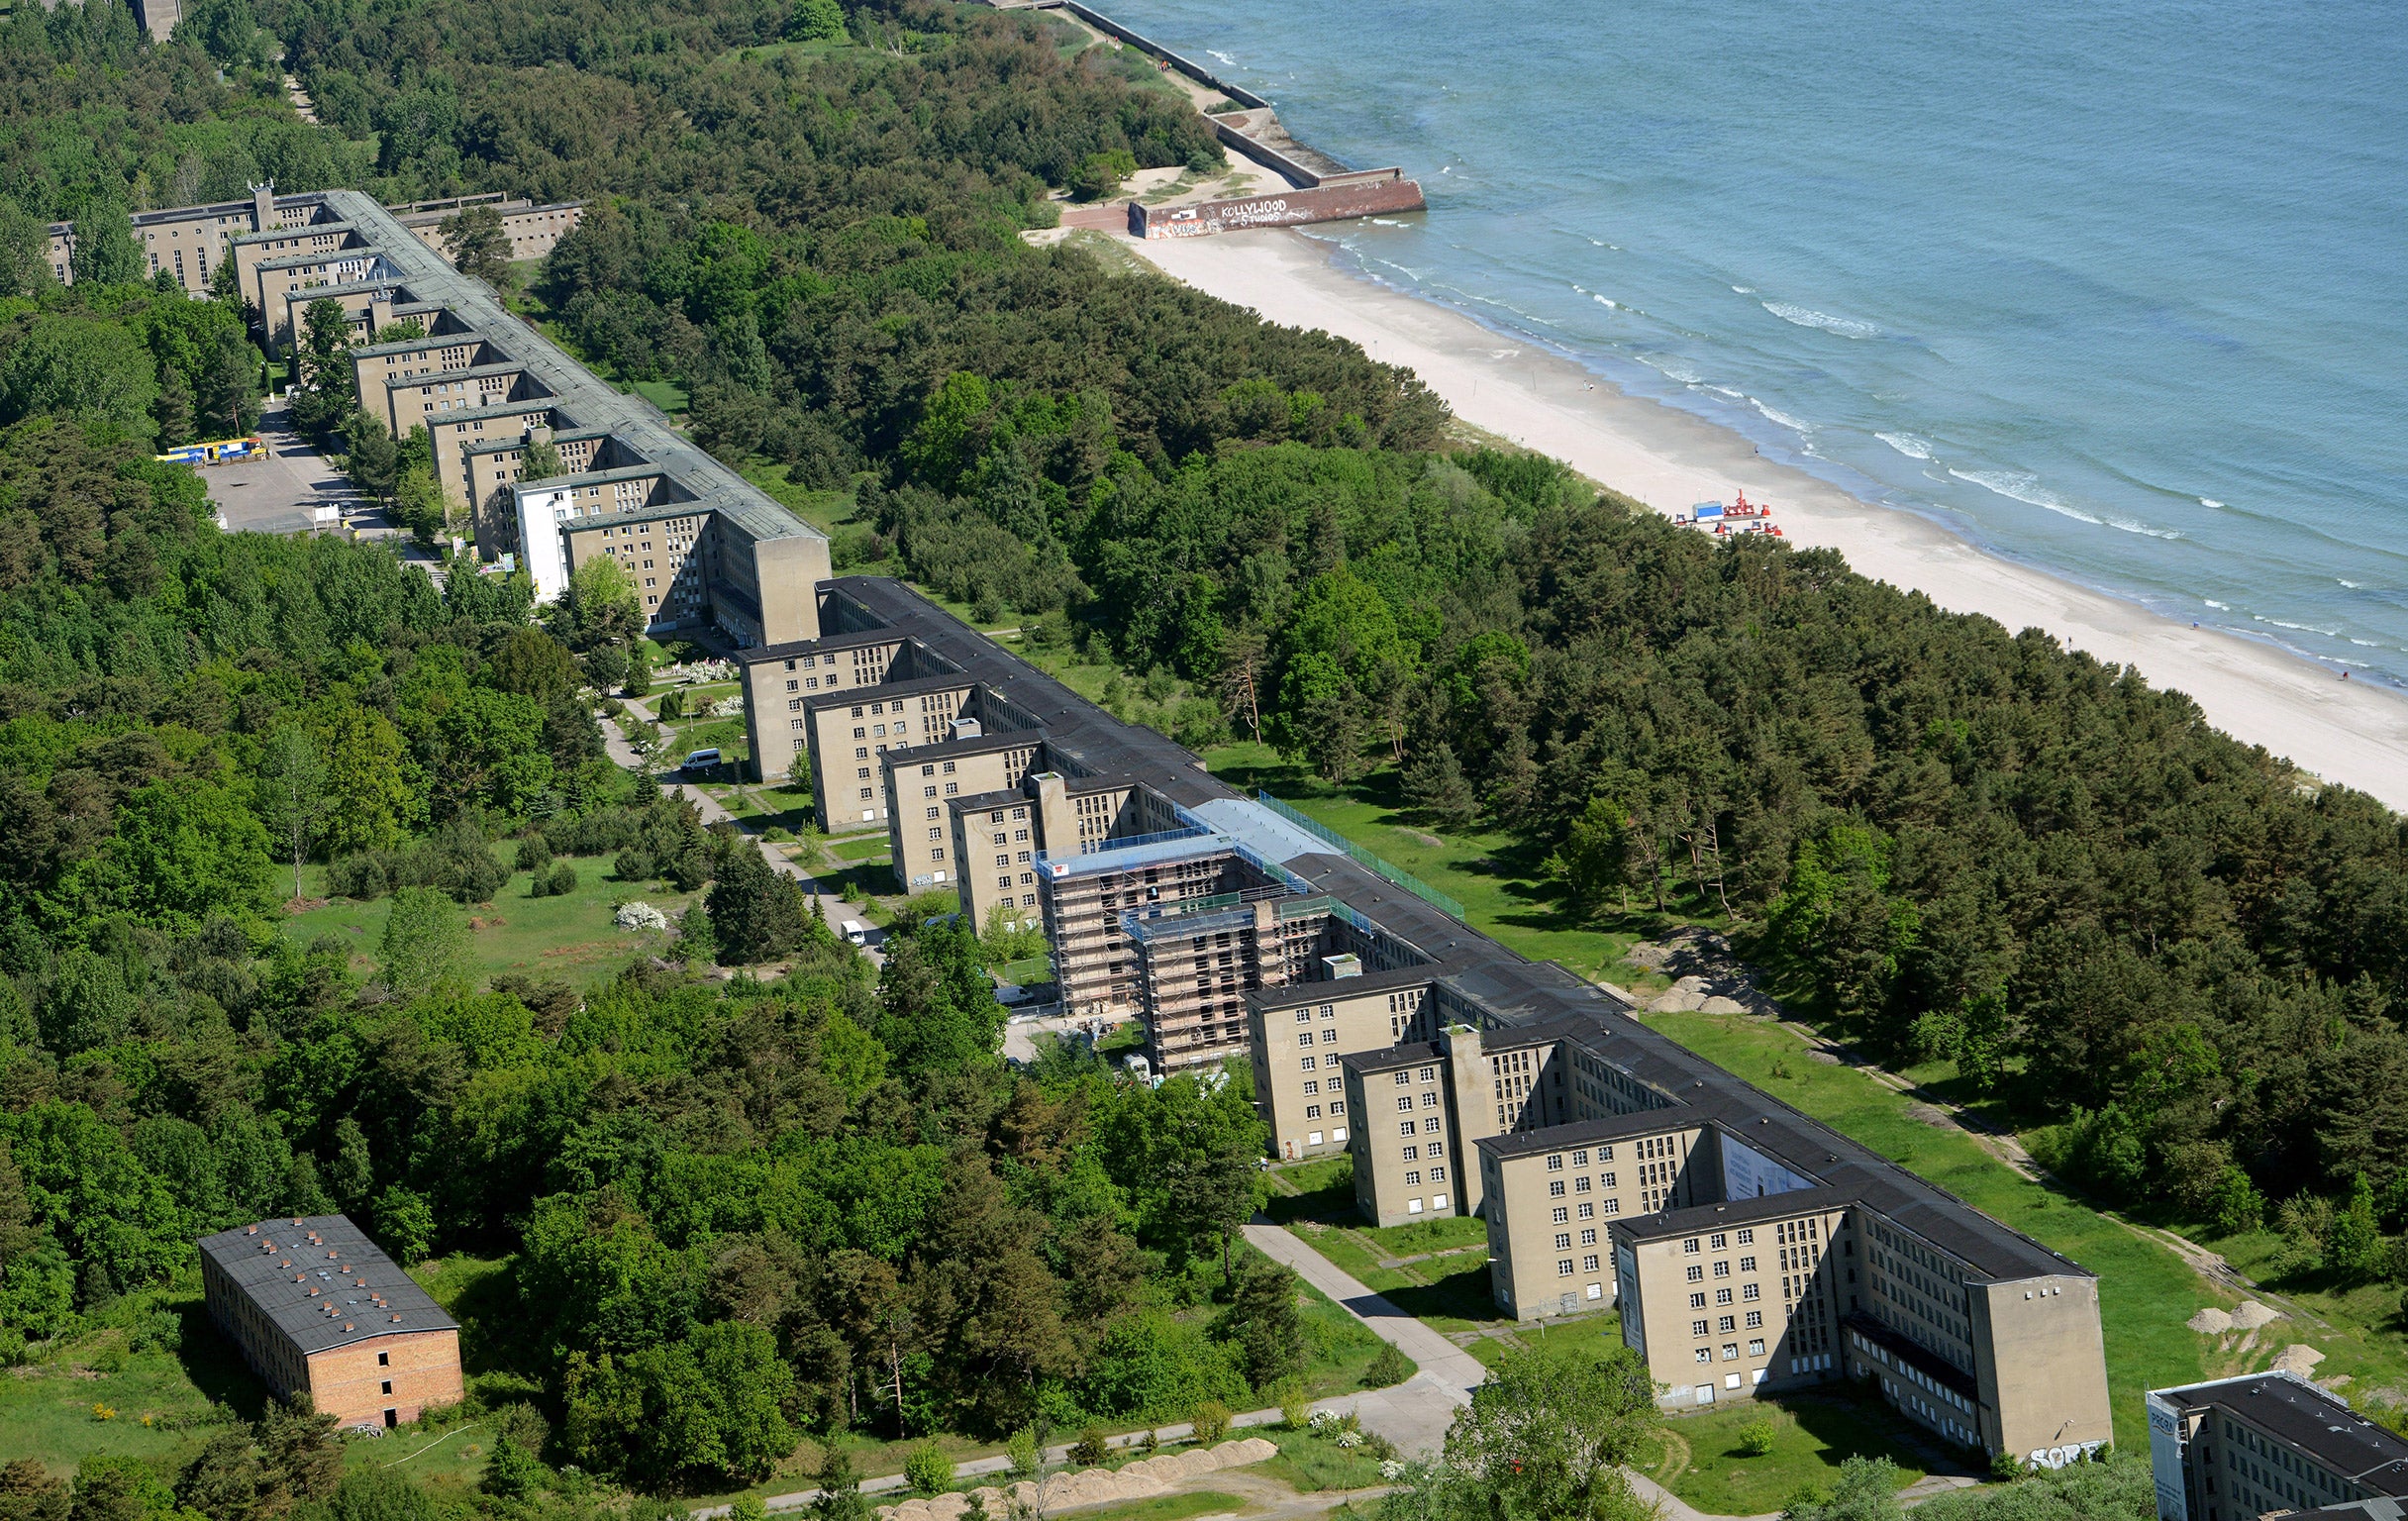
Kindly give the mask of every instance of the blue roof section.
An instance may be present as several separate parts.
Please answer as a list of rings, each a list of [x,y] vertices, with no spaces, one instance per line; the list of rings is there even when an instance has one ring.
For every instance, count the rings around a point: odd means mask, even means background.
[[[1265,859],[1284,863],[1299,857],[1328,853],[1328,844],[1285,821],[1254,800],[1236,797],[1214,799],[1189,806],[1186,811],[1208,827],[1239,842]]]
[[[1175,862],[1190,861],[1231,847],[1229,839],[1193,830],[1138,837],[1124,842],[1108,840],[1098,843],[1099,849],[1069,856],[1040,853],[1036,862],[1049,877],[1056,880],[1103,871],[1121,871]]]

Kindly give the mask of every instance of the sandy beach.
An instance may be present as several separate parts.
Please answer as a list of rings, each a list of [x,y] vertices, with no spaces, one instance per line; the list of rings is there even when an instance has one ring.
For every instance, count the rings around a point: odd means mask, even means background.
[[[1504,337],[1448,308],[1393,291],[1331,264],[1328,246],[1290,231],[1256,231],[1204,239],[1119,243],[1176,278],[1276,322],[1351,338],[1380,360],[1409,366],[1467,423],[1551,456],[1662,512],[1682,511],[1698,500],[1771,500],[1784,535],[1798,547],[1834,547],[1864,574],[1925,593],[1946,609],[1987,615],[2013,631],[2035,626],[2103,660],[2135,666],[2155,685],[2188,693],[2215,724],[2325,778],[2364,790],[2397,809],[2408,810],[2408,698],[2378,686],[2341,680],[2336,672],[2253,641],[2160,618],[2143,608],[1987,555],[1918,516],[1861,501],[1800,470],[1761,458],[1741,436],[1656,402],[1627,396],[1558,355]]]

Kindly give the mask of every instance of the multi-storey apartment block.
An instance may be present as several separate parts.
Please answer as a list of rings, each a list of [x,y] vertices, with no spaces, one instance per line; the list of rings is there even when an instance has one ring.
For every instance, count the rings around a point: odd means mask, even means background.
[[[1553,964],[1531,963],[1464,926],[1435,895],[1272,802],[1237,794],[1160,735],[1120,723],[893,581],[847,577],[823,588],[819,639],[764,647],[743,657],[755,751],[769,776],[805,771],[830,828],[887,829],[899,890],[952,889],[980,920],[999,910],[1043,917],[1066,1011],[1141,1018],[1155,1072],[1247,1060],[1271,1150],[1283,1159],[1349,1152],[1361,1212],[1382,1225],[1445,1213],[1485,1219],[1497,1306],[1522,1320],[1620,1305],[1626,1342],[1644,1353],[1669,1406],[1698,1406],[1853,1376],[1929,1429],[1963,1445],[2036,1463],[2111,1436],[2094,1276],[1648,1029],[1617,996]]]
[[[199,1240],[205,1302],[213,1321],[276,1397],[307,1393],[319,1412],[333,1414],[343,1425],[396,1425],[415,1421],[425,1408],[457,1403],[463,1392],[456,1323],[348,1218],[340,1215],[262,1221]]]
[[[253,187],[251,199],[139,212],[132,217],[134,236],[146,254],[150,274],[170,273],[190,295],[207,294],[214,270],[232,257],[235,241],[278,229],[288,208],[305,215],[315,199],[307,196],[275,197],[272,183]],[[580,203],[534,204],[522,199],[507,199],[499,192],[389,208],[398,223],[448,257],[439,229],[441,222],[466,206],[491,205],[500,215],[516,260],[541,258],[580,221]],[[72,223],[53,223],[49,230],[49,259],[55,279],[72,284],[75,235]]]
[[[475,196],[389,209],[353,190],[279,197],[262,185],[250,201],[147,213],[134,218],[154,271],[170,271],[197,294],[227,260],[273,346],[289,350],[300,341],[310,304],[333,299],[345,309],[351,347],[349,355],[362,407],[401,437],[426,429],[441,489],[472,515],[480,558],[525,569],[542,601],[561,596],[579,564],[605,557],[626,569],[652,631],[713,626],[739,647],[816,640],[819,584],[830,572],[827,539],[678,434],[655,409],[603,383],[509,311],[488,287],[453,270],[444,257],[441,223],[466,205],[494,205],[517,258],[540,257],[577,224],[578,208]],[[527,454],[545,443],[559,456],[560,473],[526,480]],[[71,277],[72,227],[52,228],[52,261],[61,280]],[[417,335],[373,342],[396,325]]]
[[[2339,1396],[2289,1373],[2267,1371],[2149,1392],[2146,1398],[2159,1521],[2253,1521],[2273,1514],[2314,1516],[2320,1521],[2398,1521],[2408,1510],[2408,1440],[2353,1411]],[[2074,1456],[2060,1451],[2056,1462]]]

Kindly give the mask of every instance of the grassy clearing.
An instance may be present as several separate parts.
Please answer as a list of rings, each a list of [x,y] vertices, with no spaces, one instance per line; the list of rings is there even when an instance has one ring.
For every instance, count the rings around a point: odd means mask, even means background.
[[[890,857],[890,841],[883,832],[835,842],[826,847],[827,854],[840,862],[856,862],[877,859],[884,859]]]
[[[1747,1402],[1667,1420],[1651,1476],[1697,1509],[1720,1515],[1756,1515],[1779,1510],[1801,1488],[1828,1487],[1848,1457],[1887,1457],[1900,1468],[1900,1487],[1924,1476],[1933,1458],[1902,1440],[1902,1423],[1880,1403],[1836,1391]],[[1739,1450],[1743,1428],[1768,1419],[1775,1436],[1771,1453],[1753,1458]]]
[[[508,971],[558,978],[580,985],[614,971],[640,953],[658,949],[660,935],[620,932],[611,921],[615,904],[636,898],[651,902],[673,920],[695,896],[663,889],[655,882],[623,882],[612,873],[609,858],[565,858],[577,870],[578,884],[573,892],[554,897],[527,897],[531,874],[515,871],[489,904],[469,907],[471,955],[476,971],[485,977]],[[336,897],[282,922],[283,935],[303,944],[329,933],[347,942],[363,963],[372,963],[392,901],[389,897],[362,902]],[[325,868],[314,864],[304,868],[304,889],[314,900],[325,894]]]

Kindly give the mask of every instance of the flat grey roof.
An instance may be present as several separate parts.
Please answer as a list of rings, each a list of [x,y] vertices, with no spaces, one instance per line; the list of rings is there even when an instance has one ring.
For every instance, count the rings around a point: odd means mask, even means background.
[[[2321,1465],[2382,1494],[2408,1498],[2408,1440],[2370,1421],[2317,1385],[2281,1372],[2265,1372],[2154,1391],[2154,1397],[2186,1409],[2222,1411],[2316,1459]]]
[[[1379,1072],[1423,1065],[1439,1061],[1445,1054],[1439,1044],[1428,1042],[1411,1042],[1384,1048],[1341,1055],[1340,1061],[1343,1067],[1360,1072]]]
[[[457,1329],[457,1323],[345,1215],[270,1219],[202,1238],[197,1246],[275,1329],[307,1355],[387,1335]]]

